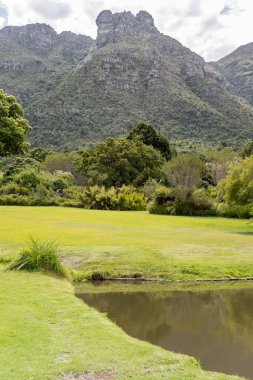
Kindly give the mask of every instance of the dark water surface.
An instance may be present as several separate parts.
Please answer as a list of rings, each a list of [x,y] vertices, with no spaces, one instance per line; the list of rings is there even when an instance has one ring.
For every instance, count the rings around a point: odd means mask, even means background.
[[[77,291],[77,295],[89,305],[94,307],[100,311],[107,313],[108,317],[124,330],[127,334],[140,339],[145,340],[169,350],[190,355],[198,359],[204,369],[244,376],[253,380],[253,285],[229,286],[222,288],[203,289],[196,287],[192,290],[185,289],[171,290],[169,285],[160,289],[152,290],[151,286],[145,284],[123,287],[125,286],[115,284],[111,286],[93,286],[83,287]]]

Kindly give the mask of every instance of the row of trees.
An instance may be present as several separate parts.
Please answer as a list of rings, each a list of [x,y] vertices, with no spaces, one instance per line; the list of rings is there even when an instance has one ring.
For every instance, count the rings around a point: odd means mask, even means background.
[[[30,149],[25,137],[30,128],[29,123],[24,119],[22,107],[16,102],[15,98],[6,94],[0,89],[0,158],[0,172],[0,204],[56,204],[80,207],[137,210],[145,209],[147,204],[150,212],[168,214],[197,215],[221,215],[243,217],[250,217],[253,209],[253,142],[249,142],[244,146],[239,154],[230,148],[216,149],[206,149],[196,153],[180,153],[171,148],[169,141],[149,124],[141,121],[125,138],[109,139],[81,152],[53,152],[43,148]]]

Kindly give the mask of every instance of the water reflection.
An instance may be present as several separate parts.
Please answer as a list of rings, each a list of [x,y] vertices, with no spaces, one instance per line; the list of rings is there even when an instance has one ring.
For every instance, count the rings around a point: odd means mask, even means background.
[[[90,293],[82,293],[78,294],[85,302],[99,310],[107,313],[109,318],[114,321],[130,335],[150,342],[172,351],[188,354],[199,359],[203,368],[210,370],[224,372],[228,374],[238,374],[253,379],[253,288],[204,291],[174,291],[166,290],[155,292],[143,291],[144,284],[141,291]]]

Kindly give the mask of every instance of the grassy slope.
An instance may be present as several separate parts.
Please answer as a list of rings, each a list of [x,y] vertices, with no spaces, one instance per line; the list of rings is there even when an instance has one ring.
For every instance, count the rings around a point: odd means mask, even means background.
[[[69,264],[79,269],[85,277],[96,271],[107,272],[109,276],[128,276],[139,273],[147,277],[161,277],[175,279],[238,277],[253,277],[253,227],[245,220],[238,220],[218,218],[204,218],[174,217],[151,215],[144,212],[118,212],[60,208],[0,207],[0,255],[15,254],[26,242],[30,236],[55,240],[61,248]]]
[[[0,376],[1,380],[47,380],[59,379],[60,374],[72,373],[95,373],[116,375],[110,378],[123,379],[138,378],[138,380],[145,379],[231,379],[240,379],[234,377],[202,371],[194,359],[184,356],[168,352],[144,342],[139,341],[128,336],[105,317],[89,307],[73,296],[73,287],[65,281],[39,274],[4,272],[0,270],[0,302],[1,306],[0,321]]]

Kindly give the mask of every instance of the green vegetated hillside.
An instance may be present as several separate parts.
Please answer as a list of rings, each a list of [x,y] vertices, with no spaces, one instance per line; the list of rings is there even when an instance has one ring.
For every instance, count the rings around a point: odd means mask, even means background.
[[[241,46],[230,54],[212,65],[223,74],[229,82],[231,82],[234,87],[235,92],[240,96],[245,98],[251,104],[253,104],[253,43],[249,43],[249,44]]]
[[[221,74],[216,71],[199,56],[183,46],[177,41],[159,32],[154,25],[153,17],[143,11],[134,16],[129,12],[113,14],[109,11],[104,11],[97,17],[98,33],[96,42],[87,37],[64,32],[58,35],[52,28],[42,24],[29,25],[24,27],[6,27],[0,33],[1,48],[0,87],[13,94],[22,102],[33,128],[30,138],[34,145],[43,145],[51,148],[70,149],[82,147],[86,143],[91,144],[108,136],[119,136],[131,129],[139,119],[144,119],[152,123],[174,139],[193,139],[212,142],[223,141],[232,143],[245,140],[253,137],[253,108],[234,94],[232,87]]]

